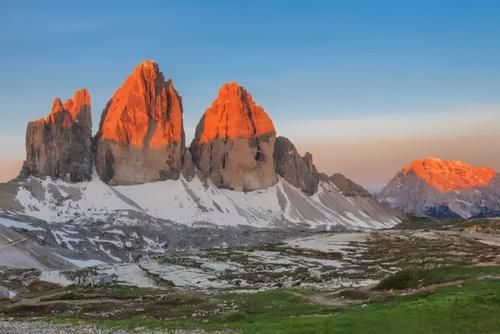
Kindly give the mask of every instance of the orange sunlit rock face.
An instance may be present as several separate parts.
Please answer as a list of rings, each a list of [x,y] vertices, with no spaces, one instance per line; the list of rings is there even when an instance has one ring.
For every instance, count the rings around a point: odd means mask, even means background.
[[[460,161],[452,160],[443,160],[436,158],[429,157],[421,160],[417,160],[408,165],[403,168],[404,173],[414,172],[416,176],[423,180],[432,187],[443,192],[457,191],[485,185],[489,184],[496,177],[496,171],[487,167],[474,167]]]
[[[57,122],[59,118],[63,119],[59,122],[63,127],[67,128],[71,127],[74,121],[78,119],[81,113],[88,112],[90,113],[90,95],[87,89],[80,89],[74,93],[73,99],[70,98],[63,104],[60,98],[55,98],[53,102],[51,110],[47,118],[42,118],[37,120],[32,123],[36,124],[40,124],[49,123],[53,124]]]
[[[114,94],[104,112],[100,130],[100,138],[138,148],[148,148],[155,149],[164,147],[174,142],[181,142],[183,138],[182,109],[181,99],[175,90],[171,80],[166,82],[156,63],[152,61],[144,61],[138,65],[120,88]]]
[[[171,80],[165,81],[164,76],[155,62],[147,60],[142,62],[135,68],[122,85],[114,94],[103,112],[96,142],[96,169],[102,180],[113,185],[121,185],[138,184],[170,179],[178,179],[182,168],[185,148],[184,143],[184,133],[182,115],[183,111],[181,98],[175,89]]]
[[[223,85],[220,89],[217,97],[209,108],[205,112],[202,121],[201,133],[198,136],[199,143],[204,143],[216,139],[226,139],[249,138],[266,134],[275,134],[275,129],[273,123],[263,108],[257,105],[249,92],[235,82],[231,82]]]
[[[211,106],[205,112],[196,129],[195,137],[190,147],[194,163],[203,176],[210,178],[215,186],[240,191],[249,191],[268,188],[277,182],[273,156],[275,140],[275,128],[270,118],[261,106],[257,105],[249,92],[235,82],[223,84]]]
[[[82,89],[75,92],[73,99],[68,99],[64,104],[59,97],[55,99],[48,117],[28,123],[26,135],[26,156],[21,173],[22,175],[49,176],[64,179],[68,181],[77,182],[91,179],[92,173],[92,128],[90,98],[88,90]]]

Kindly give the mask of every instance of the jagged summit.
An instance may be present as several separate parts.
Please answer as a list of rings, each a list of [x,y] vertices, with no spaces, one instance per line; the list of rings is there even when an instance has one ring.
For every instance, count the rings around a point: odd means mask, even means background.
[[[190,147],[191,153],[195,164],[204,176],[210,178],[214,184],[220,187],[243,191],[263,189],[271,186],[277,182],[273,159],[275,136],[275,128],[270,118],[262,107],[258,106],[248,91],[234,81],[223,85],[220,89],[216,98],[210,107],[206,110],[197,127],[195,137]]]
[[[166,82],[162,73],[155,62],[148,60],[138,64],[122,85],[114,94],[104,110],[98,136],[102,139],[109,140],[139,148],[157,148],[175,142],[183,141],[182,106],[181,99],[170,80]]]
[[[458,160],[444,160],[434,157],[428,157],[423,159],[413,161],[412,163],[404,167],[402,171],[406,174],[412,171],[418,177],[436,189],[444,192],[455,191],[486,185],[496,176],[496,171],[488,167],[475,167]]]
[[[219,90],[217,97],[206,111],[198,126],[196,138],[201,144],[216,139],[226,139],[249,138],[262,135],[272,135],[276,132],[272,121],[268,115],[261,106],[257,105],[252,96],[247,90],[236,82],[232,81],[223,85]]]
[[[97,171],[103,180],[112,184],[133,184],[178,178],[181,170],[184,152],[184,137],[182,100],[175,89],[171,80],[165,81],[164,76],[155,62],[148,60],[138,64],[122,85],[113,95],[103,113],[98,134],[96,138],[97,145],[96,160]]]
[[[223,84],[212,103],[206,110],[198,125],[195,137],[189,149],[185,148],[182,101],[171,80],[166,80],[155,62],[147,60],[137,65],[112,96],[103,112],[98,132],[92,141],[90,110],[90,96],[86,90],[78,90],[71,100],[55,99],[48,117],[29,124],[27,134],[27,157],[22,173],[33,177],[16,179],[7,187],[0,189],[0,197],[5,198],[3,208],[51,222],[62,222],[73,224],[101,221],[113,222],[118,215],[122,215],[127,223],[135,221],[149,228],[148,222],[158,219],[181,224],[244,225],[270,228],[293,225],[322,229],[329,229],[335,226],[376,228],[394,226],[399,220],[392,211],[387,211],[372,197],[356,191],[349,180],[329,178],[319,173],[313,163],[312,153],[300,155],[291,141],[282,137],[276,140],[276,130],[270,117],[245,88],[234,82]],[[73,185],[64,181],[89,181]]]
[[[300,156],[297,150],[293,144],[288,138],[282,137],[277,137],[275,142],[274,155],[276,170],[278,174],[291,184],[300,189],[305,193],[309,195],[312,195],[317,192],[318,188],[320,175],[313,164],[312,154],[308,152],[303,156]]]
[[[47,117],[39,119],[31,123],[54,123],[58,117],[64,117],[64,126],[71,126],[72,122],[77,119],[85,121],[89,119],[90,115],[90,95],[87,89],[80,89],[75,92],[73,98],[69,98],[63,103],[60,97],[56,97],[53,102],[51,109]],[[64,112],[64,116],[60,114]]]
[[[26,158],[21,173],[24,175],[49,176],[64,179],[69,181],[78,182],[90,179],[92,174],[92,146],[91,139],[92,123],[91,118],[90,95],[86,89],[81,89],[75,92],[73,99],[69,99],[63,104],[60,98],[56,98],[53,103],[52,108],[48,116],[28,124],[26,135]]]

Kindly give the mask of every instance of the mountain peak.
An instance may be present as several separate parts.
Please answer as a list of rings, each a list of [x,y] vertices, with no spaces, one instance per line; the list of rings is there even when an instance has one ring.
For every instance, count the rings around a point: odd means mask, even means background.
[[[137,75],[140,73],[143,75],[151,75],[155,78],[160,72],[158,64],[154,61],[150,60],[144,60],[135,67],[133,73]]]
[[[64,110],[65,109],[62,102],[60,98],[55,98],[53,102],[50,114],[56,113]]]
[[[23,175],[50,176],[76,182],[90,179],[92,171],[92,143],[91,139],[92,131],[90,96],[87,90],[82,89],[75,92],[73,98],[67,100],[64,104],[60,98],[55,98],[49,116],[28,124],[26,135],[26,158],[21,172]]]
[[[169,145],[170,143],[183,141],[182,114],[182,108],[180,98],[170,82],[165,82],[164,77],[157,64],[149,59],[140,63],[127,78],[123,84],[114,94],[104,112],[100,132],[101,138],[132,146],[136,148],[159,148]]]
[[[200,143],[202,143],[217,139],[223,139],[250,138],[266,134],[275,134],[275,129],[272,121],[268,115],[261,106],[257,105],[252,96],[247,90],[236,82],[233,81],[223,84],[219,90],[218,95],[211,105],[205,112],[198,137]]]
[[[496,171],[488,167],[478,167],[472,166],[464,162],[457,160],[444,160],[434,157],[427,157],[422,159],[413,161],[412,163],[404,167],[402,171],[405,175],[412,171],[418,177],[434,188],[442,192],[457,191],[480,186],[489,184],[496,175]]]
[[[196,129],[195,137],[190,147],[194,163],[205,177],[209,177],[216,186],[240,191],[248,191],[270,187],[277,182],[273,157],[275,138],[275,128],[270,118],[261,106],[257,105],[248,91],[236,82],[230,82],[225,84],[220,88],[217,96],[211,105],[205,112]]]
[[[138,64],[136,68],[142,67],[151,68],[157,68],[158,66],[158,65],[154,60],[146,59],[145,59]]]
[[[103,113],[98,133],[96,163],[98,172],[102,179],[113,184],[134,184],[169,179],[174,179],[178,177],[184,149],[184,133],[182,115],[182,101],[170,80],[166,81],[157,64],[149,59],[137,65],[121,87],[116,90]]]

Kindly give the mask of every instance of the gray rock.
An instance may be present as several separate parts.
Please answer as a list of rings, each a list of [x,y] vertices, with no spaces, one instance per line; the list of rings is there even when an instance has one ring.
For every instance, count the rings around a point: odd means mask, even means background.
[[[329,180],[341,191],[344,196],[349,197],[359,196],[364,197],[370,197],[371,195],[366,189],[361,186],[350,179],[345,177],[344,174],[336,173],[329,177]]]
[[[0,286],[0,299],[10,299],[11,296],[10,295],[9,289],[3,286]]]
[[[182,174],[185,179],[189,181],[192,180],[195,176],[196,171],[193,162],[191,153],[187,148],[184,152]]]
[[[226,188],[238,191],[249,191],[267,188],[276,183],[276,178],[272,156],[273,156],[274,144],[275,139],[273,135],[256,138],[240,138],[232,140],[225,140],[219,139],[199,145],[195,144],[191,145],[191,151],[193,155],[193,160],[203,176],[210,178],[213,184],[221,188]]]
[[[81,274],[79,274],[74,278],[74,282],[77,286],[88,287],[97,287],[109,285],[116,283],[118,277],[114,274],[99,273],[87,270],[83,270]]]
[[[287,181],[307,194],[311,195],[317,192],[319,181],[319,175],[313,163],[312,156],[308,151],[302,158],[291,141],[284,137],[278,137],[276,139],[274,151],[274,157],[276,168],[276,172]]]

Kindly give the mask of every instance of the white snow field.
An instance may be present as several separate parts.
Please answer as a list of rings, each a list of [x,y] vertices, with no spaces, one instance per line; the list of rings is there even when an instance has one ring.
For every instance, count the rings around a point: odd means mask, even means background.
[[[158,218],[189,226],[200,224],[212,224],[222,226],[250,225],[256,227],[271,227],[291,225],[328,230],[336,225],[357,229],[369,229],[388,228],[400,223],[399,219],[381,207],[375,199],[368,197],[346,197],[332,184],[325,182],[320,183],[318,192],[312,196],[308,196],[282,179],[275,185],[267,189],[248,192],[240,192],[217,188],[209,183],[203,183],[198,177],[188,182],[184,179],[164,181],[138,185],[110,187],[95,175],[92,181],[74,184],[49,178],[41,179],[32,177],[20,184],[16,197],[17,201],[23,209],[20,213],[40,219],[50,223],[61,223],[89,219],[100,220],[112,213],[123,212],[122,219],[126,220],[126,212],[135,211]]]

